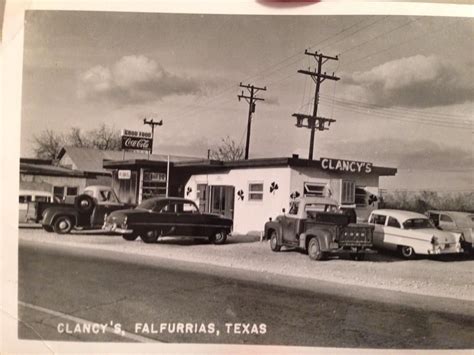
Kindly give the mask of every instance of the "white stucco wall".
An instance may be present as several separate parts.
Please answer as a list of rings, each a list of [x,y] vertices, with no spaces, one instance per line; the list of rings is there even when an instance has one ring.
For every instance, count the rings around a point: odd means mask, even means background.
[[[81,177],[68,177],[56,176],[38,175],[20,174],[20,180],[23,181],[31,182],[46,183],[51,185],[51,193],[53,193],[53,186],[77,187],[79,193],[85,189],[86,185],[86,179]]]
[[[280,167],[276,168],[260,168],[238,169],[212,174],[193,175],[186,184],[185,191],[191,188],[191,193],[185,197],[198,202],[197,191],[197,184],[207,184],[210,186],[223,185],[235,187],[234,200],[234,233],[239,234],[251,234],[258,233],[263,230],[265,222],[281,213],[282,208],[288,209],[288,197],[290,193],[290,167]],[[259,182],[263,183],[263,200],[259,201],[249,201],[249,182]],[[270,193],[270,186],[274,182],[278,185],[278,189]],[[243,190],[244,194],[244,200],[240,199],[237,195],[238,190]]]

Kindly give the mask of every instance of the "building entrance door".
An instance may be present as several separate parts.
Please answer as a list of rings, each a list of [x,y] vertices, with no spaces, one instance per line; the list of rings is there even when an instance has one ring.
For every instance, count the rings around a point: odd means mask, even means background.
[[[233,219],[234,207],[234,194],[235,188],[232,186],[210,186],[210,212],[213,213],[224,215],[225,217]]]

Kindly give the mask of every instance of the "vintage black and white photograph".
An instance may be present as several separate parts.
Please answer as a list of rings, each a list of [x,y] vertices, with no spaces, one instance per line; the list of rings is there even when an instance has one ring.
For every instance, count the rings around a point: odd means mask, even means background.
[[[18,164],[18,201],[9,205],[17,217],[10,221],[18,232],[16,339],[54,351],[57,343],[114,343],[270,345],[296,349],[474,349],[474,264],[472,244],[474,235],[473,132],[474,84],[474,23],[471,5],[463,5],[467,16],[408,14],[258,14],[86,11],[32,9],[24,12],[21,78],[21,125]]]

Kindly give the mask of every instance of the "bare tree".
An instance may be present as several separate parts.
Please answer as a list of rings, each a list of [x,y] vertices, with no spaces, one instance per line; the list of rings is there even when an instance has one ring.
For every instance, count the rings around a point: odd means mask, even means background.
[[[241,160],[244,154],[244,150],[243,146],[236,144],[236,142],[228,136],[225,138],[221,139],[221,144],[217,147],[211,150],[210,154],[210,158],[213,159],[225,161],[230,161]]]
[[[72,127],[68,133],[57,133],[52,130],[46,129],[37,136],[34,137],[34,149],[36,157],[46,159],[56,159],[57,155],[62,147],[66,146],[94,148],[102,150],[121,150],[121,140],[120,133],[112,127],[102,124],[99,128],[84,132],[80,129],[76,127]]]
[[[54,132],[55,131],[46,129],[38,136],[34,136],[34,150],[36,157],[43,159],[49,159],[54,160],[61,149],[64,145],[65,141],[63,136]]]
[[[91,137],[91,145],[96,148],[102,150],[121,150],[121,137],[118,131],[110,128],[104,124],[102,124],[99,129],[93,130],[88,133]]]

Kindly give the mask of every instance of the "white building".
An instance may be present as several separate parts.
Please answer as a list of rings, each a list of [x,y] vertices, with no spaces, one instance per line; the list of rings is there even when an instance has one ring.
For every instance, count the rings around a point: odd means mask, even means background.
[[[377,167],[370,163],[324,158],[320,160],[305,160],[294,156],[290,158],[255,159],[231,162],[223,162],[219,165],[211,164],[206,168],[200,166],[202,172],[192,174],[184,187],[185,197],[194,200],[203,211],[225,215],[234,219],[234,234],[252,234],[262,232],[265,221],[282,213],[283,208],[288,209],[291,199],[300,196],[322,196],[335,198],[341,206],[355,206],[358,220],[366,220],[371,211],[377,207],[377,197],[379,193],[379,176],[394,176],[397,170],[393,168]],[[185,168],[178,163],[175,168]],[[186,166],[192,170],[192,163]]]

